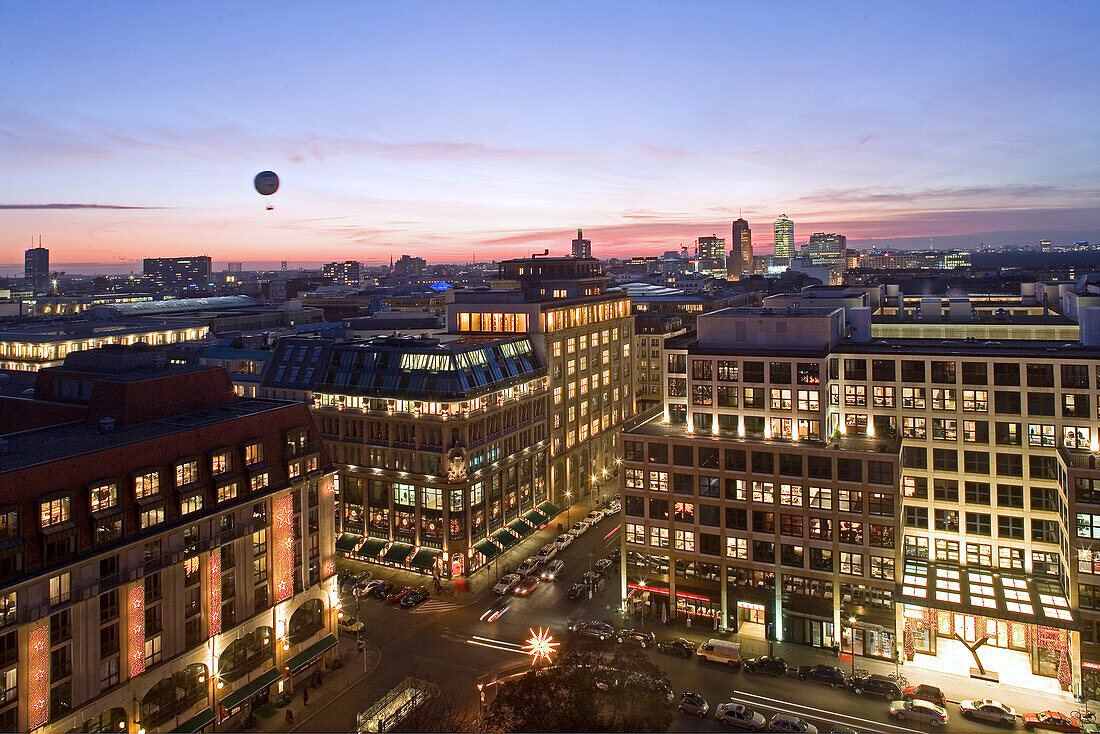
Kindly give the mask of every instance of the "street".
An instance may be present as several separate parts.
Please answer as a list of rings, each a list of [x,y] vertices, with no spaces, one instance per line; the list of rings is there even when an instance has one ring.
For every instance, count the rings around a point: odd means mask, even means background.
[[[348,731],[354,728],[355,714],[408,676],[423,677],[440,686],[443,695],[456,705],[477,706],[476,681],[521,669],[529,663],[520,648],[532,630],[547,626],[557,640],[565,640],[568,622],[581,619],[602,619],[622,628],[622,617],[617,613],[619,572],[613,573],[604,590],[591,599],[567,600],[567,589],[594,563],[619,544],[617,515],[598,523],[557,556],[566,563],[557,581],[540,583],[527,597],[515,596],[508,611],[491,624],[478,619],[499,598],[489,589],[469,597],[436,597],[411,611],[368,598],[360,601],[359,618],[365,625],[366,637],[381,648],[381,665],[337,702],[314,715],[305,728],[311,731]],[[705,720],[675,713],[671,731],[715,731],[728,729],[713,718],[716,705],[730,700],[744,703],[768,717],[779,710],[797,714],[824,732],[839,727],[865,732],[909,732],[930,730],[908,722],[898,722],[888,717],[888,704],[879,699],[859,697],[846,690],[801,682],[795,677],[777,679],[734,670],[695,658],[685,659],[650,650],[650,657],[666,672],[676,695],[688,690],[701,694],[712,708]],[[649,628],[661,639],[682,636],[695,640],[707,638],[707,629],[688,630],[650,623]],[[962,719],[955,704],[948,704],[948,732],[989,731],[988,727]],[[507,563],[513,568],[524,558],[510,556]],[[347,599],[343,608],[348,612],[354,611],[354,600]],[[805,661],[788,660],[793,666]],[[376,577],[387,577],[385,569]]]

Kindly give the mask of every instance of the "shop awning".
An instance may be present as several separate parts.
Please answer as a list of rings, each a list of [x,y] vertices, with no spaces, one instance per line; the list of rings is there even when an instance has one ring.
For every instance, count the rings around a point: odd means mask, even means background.
[[[441,550],[426,548],[420,548],[412,558],[409,563],[416,568],[427,569],[431,569],[435,565],[436,559],[443,555]]]
[[[519,537],[507,529],[503,529],[496,532],[492,537],[494,541],[504,549],[506,549],[518,543]]]
[[[344,533],[336,540],[335,549],[338,552],[347,553],[351,553],[357,544],[362,540],[361,536],[349,533]]]
[[[549,518],[553,518],[561,512],[559,508],[547,501],[541,504],[537,509]]]
[[[490,540],[486,539],[478,543],[474,547],[475,550],[480,553],[488,560],[490,560],[501,554],[501,548]]]
[[[545,524],[549,518],[537,509],[533,509],[524,514],[523,518],[537,528]]]
[[[175,734],[193,734],[200,731],[211,724],[215,718],[215,714],[213,708],[207,708],[181,724],[171,731]]]
[[[328,635],[305,650],[291,657],[286,663],[292,674],[296,672],[310,663],[322,654],[337,645],[337,638],[333,635]]]
[[[358,548],[354,551],[353,555],[360,557],[371,559],[375,558],[380,554],[386,543],[382,540],[374,538],[366,538]]]
[[[521,538],[531,534],[536,529],[531,524],[522,519],[517,519],[508,524],[507,529]]]
[[[409,544],[398,542],[394,542],[391,546],[385,553],[382,558],[383,561],[394,563],[403,563],[413,551],[414,547]]]
[[[257,693],[278,680],[280,676],[279,672],[276,668],[272,668],[239,689],[230,693],[221,699],[219,703],[225,710],[230,712]]]
[[[906,560],[900,588],[900,601],[909,605],[1071,630],[1078,628],[1068,601],[1068,596],[1058,583],[1050,580],[1011,576],[940,563],[932,564],[917,560]]]

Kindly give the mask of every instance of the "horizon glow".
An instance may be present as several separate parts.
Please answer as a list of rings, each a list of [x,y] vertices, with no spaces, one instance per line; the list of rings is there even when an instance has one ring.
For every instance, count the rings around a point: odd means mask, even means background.
[[[954,246],[1100,239],[1100,52],[1096,44],[1100,7],[1092,2],[927,4],[685,3],[515,4],[237,3],[229,5],[53,2],[5,6],[6,49],[0,94],[0,263],[21,272],[23,252],[40,233],[54,267],[68,263],[115,271],[140,270],[140,257],[210,254],[217,263],[309,263],[354,259],[377,265],[406,253],[437,262],[501,259],[548,248],[561,255],[580,226],[600,258],[659,253],[711,234],[726,237],[739,211],[750,223],[757,252],[770,252],[773,218],[784,212],[795,221],[796,244],[816,230],[845,233],[852,245]],[[280,174],[281,190],[267,199],[252,190],[252,176],[267,168]]]

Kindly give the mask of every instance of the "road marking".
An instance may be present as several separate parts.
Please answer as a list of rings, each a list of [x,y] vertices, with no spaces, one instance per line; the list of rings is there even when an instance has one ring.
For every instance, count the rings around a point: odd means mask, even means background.
[[[434,599],[425,602],[413,609],[410,613],[418,614],[444,612],[462,608],[469,604],[465,602],[454,602]]]
[[[814,712],[808,716],[815,718],[823,718],[827,722],[844,724],[850,722],[857,722],[875,727],[887,727],[898,732],[912,732],[916,734],[924,734],[921,730],[912,729],[895,724],[865,719],[852,715],[829,711],[791,702],[743,692],[738,692],[736,696],[731,696],[732,700],[737,701],[739,696],[744,700],[739,701],[751,705],[754,698],[766,703],[769,707],[776,708],[780,711],[795,709],[797,713],[808,712]]]

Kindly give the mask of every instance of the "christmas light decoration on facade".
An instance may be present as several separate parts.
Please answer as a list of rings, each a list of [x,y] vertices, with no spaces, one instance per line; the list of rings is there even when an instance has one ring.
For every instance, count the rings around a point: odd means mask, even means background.
[[[221,613],[222,599],[220,551],[212,551],[208,557],[208,597],[209,619],[209,632],[211,636],[221,633]]]
[[[128,674],[131,678],[145,671],[145,648],[144,585],[136,585],[128,591],[127,612],[128,638],[127,640],[129,667]]]
[[[29,728],[33,730],[46,724],[49,719],[49,670],[50,660],[49,629],[46,624],[31,630],[28,641],[29,654],[28,678]]]
[[[532,629],[529,630],[531,636],[527,639],[523,649],[525,653],[531,657],[531,665],[536,665],[540,660],[544,660],[548,663],[552,662],[551,656],[557,652],[557,647],[561,644],[553,640],[548,628],[540,628],[537,633]]]
[[[291,597],[293,593],[293,560],[294,556],[293,517],[292,499],[290,495],[286,495],[274,501],[274,531],[273,564],[275,587],[275,598],[278,603]]]

